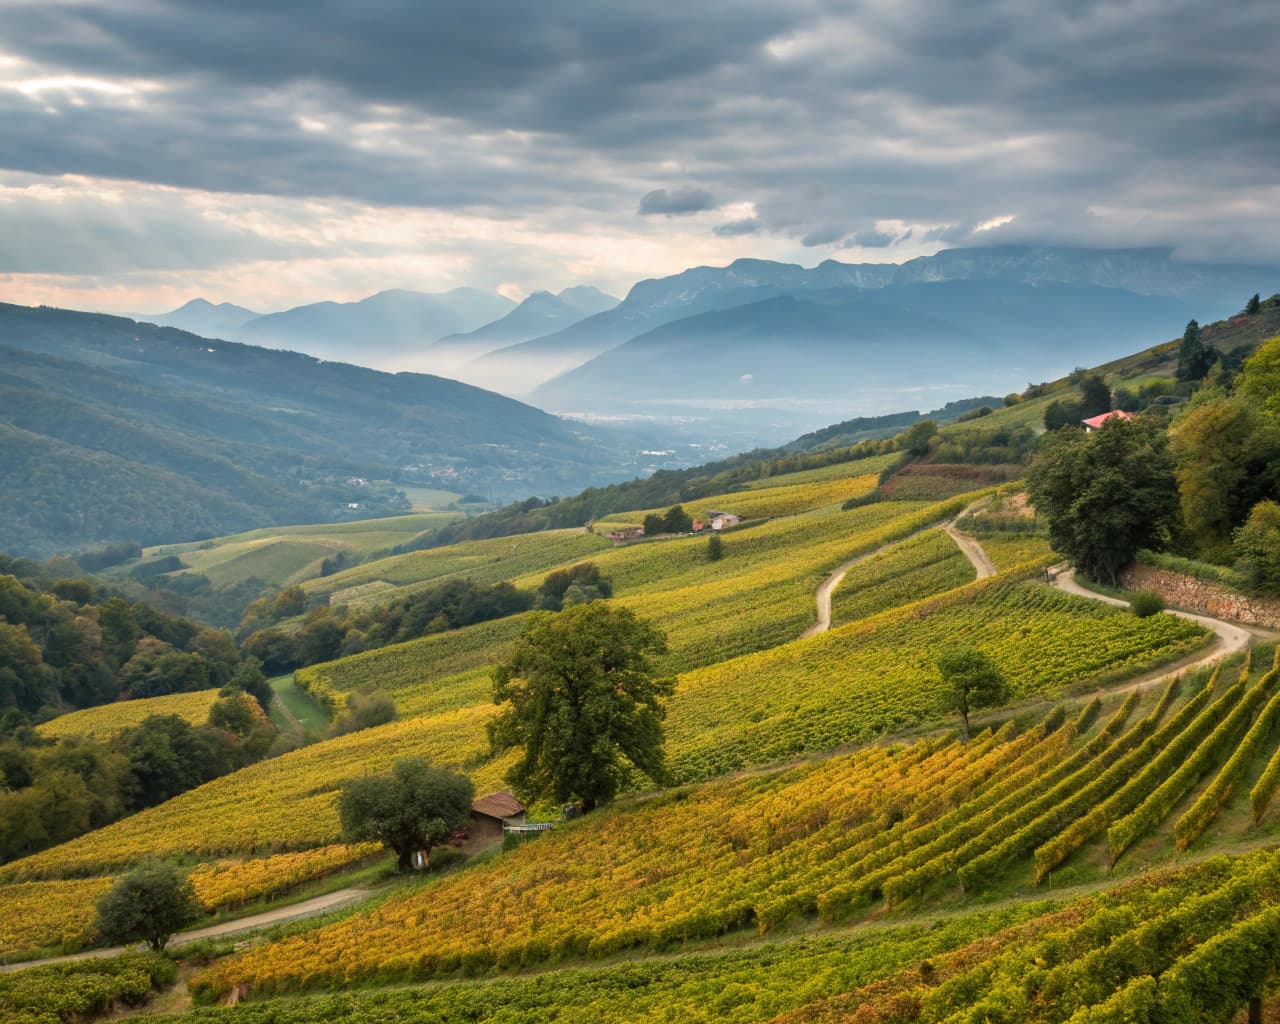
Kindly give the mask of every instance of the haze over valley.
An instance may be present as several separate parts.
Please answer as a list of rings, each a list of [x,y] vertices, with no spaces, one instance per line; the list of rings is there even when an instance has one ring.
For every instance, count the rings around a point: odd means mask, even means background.
[[[957,1024],[1258,1024],[1280,1020],[1280,60],[1280,6],[1181,0],[956,5],[924,0],[424,4],[87,0],[0,0],[0,1024]]]

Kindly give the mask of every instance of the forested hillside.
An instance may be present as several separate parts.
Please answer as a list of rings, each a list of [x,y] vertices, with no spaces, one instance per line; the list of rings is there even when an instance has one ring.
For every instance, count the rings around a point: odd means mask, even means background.
[[[211,536],[265,525],[356,518],[409,507],[393,486],[369,486],[369,481],[425,484],[437,473],[459,488],[510,497],[578,490],[583,484],[633,475],[637,464],[575,427],[522,404],[455,382],[422,375],[388,374],[291,353],[211,340],[117,317],[0,304],[0,470],[7,484],[0,495],[0,550],[45,556],[121,539],[146,544]]]

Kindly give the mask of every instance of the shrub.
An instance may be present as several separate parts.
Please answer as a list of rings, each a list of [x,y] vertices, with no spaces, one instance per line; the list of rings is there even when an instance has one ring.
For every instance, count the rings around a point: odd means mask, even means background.
[[[1130,604],[1133,614],[1140,618],[1146,618],[1164,611],[1166,606],[1163,597],[1154,591],[1145,590],[1134,593],[1130,599]]]

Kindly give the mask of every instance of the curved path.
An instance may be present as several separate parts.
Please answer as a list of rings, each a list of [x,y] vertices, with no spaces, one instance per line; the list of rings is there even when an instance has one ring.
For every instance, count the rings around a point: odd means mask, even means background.
[[[860,563],[896,546],[903,544],[932,530],[940,528],[952,538],[974,568],[979,580],[995,575],[997,570],[976,539],[957,530],[955,526],[958,517],[929,526],[863,554],[852,558],[836,567],[821,583],[815,594],[817,621],[803,633],[801,639],[808,638],[829,631],[831,624],[831,607],[832,595],[849,571]],[[988,499],[983,498],[961,512],[961,516]]]
[[[1208,652],[1202,655],[1193,655],[1173,665],[1142,675],[1121,687],[1111,688],[1118,692],[1166,682],[1176,676],[1200,668],[1212,665],[1250,646],[1256,639],[1268,637],[1268,632],[1190,612],[1169,608],[1165,613],[1189,620],[1208,628],[1215,634],[1215,640]],[[1092,591],[1077,582],[1075,569],[1064,569],[1052,577],[1052,585],[1066,593],[1120,607],[1129,608],[1129,602]]]
[[[176,934],[169,941],[168,948],[178,947],[205,939],[236,934],[279,923],[310,917],[359,902],[371,895],[371,890],[347,888],[330,893],[306,901],[258,914]],[[82,960],[115,956],[137,947],[118,946],[93,950],[71,955],[0,965],[0,973],[16,971],[27,968]]]

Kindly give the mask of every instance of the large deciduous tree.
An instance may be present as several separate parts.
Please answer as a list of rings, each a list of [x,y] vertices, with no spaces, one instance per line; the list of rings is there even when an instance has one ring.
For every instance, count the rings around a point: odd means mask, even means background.
[[[1048,437],[1028,473],[1028,489],[1038,512],[1048,521],[1052,547],[1090,575],[1112,584],[1141,547],[1161,547],[1176,516],[1177,496],[1174,467],[1163,431],[1142,420],[1126,421],[1117,417],[1107,421],[1100,430],[1089,433],[1062,431]]]
[[[472,782],[463,775],[431,765],[423,758],[411,757],[398,760],[388,774],[366,776],[352,780],[343,787],[338,806],[344,839],[350,842],[379,841],[397,854],[399,871],[410,871],[414,852],[429,851],[433,846],[448,839],[453,832],[465,826],[469,820],[475,790]]]
[[[667,651],[663,633],[629,611],[598,602],[570,608],[558,615],[536,614],[510,658],[494,670],[494,702],[506,706],[488,729],[494,750],[521,747],[522,755],[507,778],[522,799],[581,800],[585,811],[613,798],[632,767],[659,782],[664,775],[662,698],[672,694],[675,680],[657,677],[650,656]]]
[[[1280,424],[1266,417],[1251,395],[1237,395],[1195,407],[1171,429],[1171,447],[1177,463],[1177,477],[1183,521],[1200,551],[1211,557],[1226,557],[1232,530],[1243,522],[1253,505],[1280,490]]]

